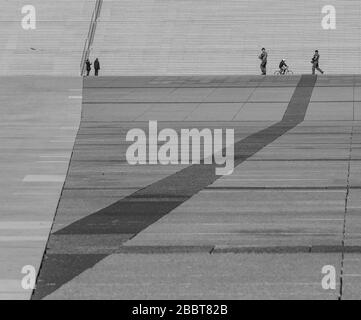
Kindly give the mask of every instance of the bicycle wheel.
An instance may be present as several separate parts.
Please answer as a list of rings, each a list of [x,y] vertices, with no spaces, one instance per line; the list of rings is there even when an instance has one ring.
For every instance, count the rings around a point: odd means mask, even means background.
[[[287,70],[286,74],[289,75],[293,75],[293,71],[291,70]]]
[[[281,75],[280,71],[278,70],[274,72],[274,75]]]

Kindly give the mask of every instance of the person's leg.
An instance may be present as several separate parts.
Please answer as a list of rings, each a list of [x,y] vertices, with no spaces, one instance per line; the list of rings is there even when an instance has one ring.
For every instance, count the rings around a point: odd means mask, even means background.
[[[95,76],[98,76],[98,69],[95,69]]]
[[[312,75],[315,75],[315,72],[316,68],[313,64],[312,69]]]
[[[266,64],[262,64],[264,65],[261,65],[262,74],[265,75],[266,75]]]
[[[323,70],[321,70],[318,66],[317,69],[322,75],[324,73]]]

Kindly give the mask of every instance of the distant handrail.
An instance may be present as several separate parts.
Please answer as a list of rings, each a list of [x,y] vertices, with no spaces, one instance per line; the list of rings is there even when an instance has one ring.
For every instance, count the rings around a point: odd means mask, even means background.
[[[97,25],[98,18],[100,17],[101,10],[103,2],[103,0],[96,0],[95,7],[92,14],[91,20],[87,37],[85,41],[80,65],[80,73],[82,77],[84,75],[85,67],[86,60],[89,59],[91,48],[93,43]]]

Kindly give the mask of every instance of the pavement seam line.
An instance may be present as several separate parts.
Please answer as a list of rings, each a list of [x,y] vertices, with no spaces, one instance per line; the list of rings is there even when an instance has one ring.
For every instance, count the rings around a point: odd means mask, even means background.
[[[348,209],[348,205],[350,193],[350,185],[351,165],[352,157],[353,145],[353,141],[354,125],[352,125],[350,136],[349,158],[348,164],[347,181],[347,186],[345,198],[344,223],[343,221],[343,232],[342,237],[343,235],[342,244],[342,248],[345,248],[346,232],[346,222]],[[344,274],[345,250],[343,250],[341,254],[341,262],[340,281],[340,285],[339,300],[342,300],[344,287]],[[353,103],[353,118],[354,120],[354,115],[355,103]],[[353,87],[353,99],[355,96],[355,87]]]

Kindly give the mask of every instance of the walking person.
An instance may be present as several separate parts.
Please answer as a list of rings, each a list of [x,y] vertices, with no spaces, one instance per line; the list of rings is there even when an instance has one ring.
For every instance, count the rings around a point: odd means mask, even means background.
[[[94,62],[95,76],[98,76],[100,68],[100,63],[97,57],[96,60]]]
[[[315,75],[315,70],[319,71],[322,74],[324,74],[324,71],[320,69],[319,65],[319,61],[320,57],[318,50],[316,50],[314,55],[311,61],[312,65],[312,74]]]
[[[92,65],[90,61],[89,60],[88,58],[86,61],[86,66],[87,76],[89,76],[91,69],[91,65]]]
[[[266,70],[268,54],[265,48],[262,48],[262,51],[259,57],[260,61],[261,59],[261,64],[260,66],[262,74],[262,75],[266,75],[267,71]]]

